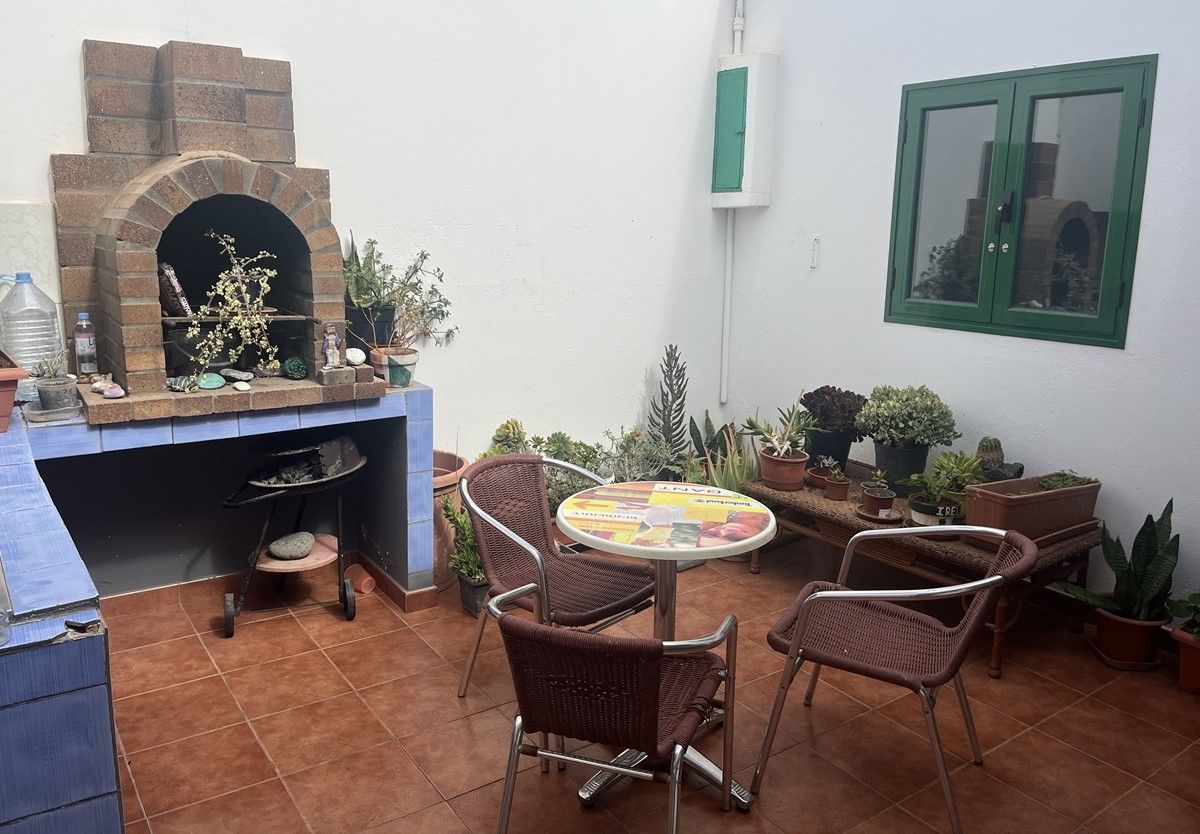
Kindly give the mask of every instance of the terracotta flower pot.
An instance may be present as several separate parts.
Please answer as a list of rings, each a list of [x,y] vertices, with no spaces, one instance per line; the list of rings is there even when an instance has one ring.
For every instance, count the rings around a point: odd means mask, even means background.
[[[848,499],[848,494],[851,482],[849,478],[844,478],[839,481],[826,479],[826,484],[824,488],[824,497],[831,500],[840,501],[844,501]]]
[[[419,356],[419,351],[411,348],[400,348],[380,346],[374,346],[370,352],[370,362],[377,376],[383,377],[387,382],[389,387],[408,387],[412,382]]]
[[[1200,693],[1200,635],[1186,630],[1182,625],[1172,630],[1171,635],[1179,643],[1179,657],[1178,686],[1185,691],[1193,693]]]
[[[806,470],[806,475],[809,483],[819,489],[824,490],[828,483],[828,476],[832,470],[828,467],[814,467]]]
[[[459,480],[470,463],[466,458],[449,451],[434,450],[434,472],[433,485],[434,507],[434,582],[439,590],[446,590],[454,582],[454,574],[449,565],[449,561],[455,550],[455,530],[442,509],[441,503],[444,496],[449,495],[455,507],[461,510],[461,501],[459,493]]]
[[[896,496],[895,492],[889,489],[869,488],[864,488],[862,492],[862,505],[864,512],[875,516],[892,509]]]
[[[16,364],[6,352],[0,349],[0,433],[7,432],[14,401],[18,381],[28,378],[27,372]]]
[[[809,457],[806,453],[801,453],[796,456],[788,458],[781,458],[759,449],[761,479],[767,486],[783,491],[796,491],[803,488],[806,468]]]
[[[1146,668],[1155,662],[1155,639],[1159,630],[1171,621],[1170,617],[1149,621],[1129,619],[1100,608],[1096,608],[1096,634],[1092,647],[1106,664],[1119,669],[1129,669]]]

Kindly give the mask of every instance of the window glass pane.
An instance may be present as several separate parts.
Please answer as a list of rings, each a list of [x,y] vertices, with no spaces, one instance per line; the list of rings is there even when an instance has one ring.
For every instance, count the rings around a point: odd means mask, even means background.
[[[1094,316],[1098,313],[1100,282],[1112,197],[1123,94],[1112,92],[1036,100],[1024,182],[1024,201],[1011,303],[1016,308],[1040,309]]]
[[[980,261],[997,106],[992,104],[925,111],[923,141],[910,296],[915,298],[976,304],[979,292]]]

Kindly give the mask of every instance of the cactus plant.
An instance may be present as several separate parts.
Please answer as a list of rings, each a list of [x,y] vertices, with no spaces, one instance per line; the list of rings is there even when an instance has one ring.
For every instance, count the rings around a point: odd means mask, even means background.
[[[308,368],[304,360],[299,357],[293,356],[284,361],[281,368],[282,375],[289,379],[298,380],[306,378],[308,374]]]
[[[658,398],[651,401],[647,423],[648,432],[658,438],[677,461],[688,454],[687,443],[688,437],[684,419],[688,381],[686,364],[682,360],[677,345],[670,344],[665,347],[664,359],[660,365],[661,377]]]
[[[1172,535],[1173,499],[1168,502],[1157,522],[1149,513],[1134,540],[1131,553],[1128,558],[1119,537],[1114,539],[1105,527],[1102,539],[1102,552],[1105,560],[1116,576],[1116,583],[1112,596],[1101,596],[1084,587],[1068,583],[1064,585],[1064,590],[1081,601],[1132,620],[1153,621],[1164,616],[1164,607],[1170,593],[1173,572],[1178,561],[1180,538],[1178,534]]]
[[[1004,462],[1004,452],[1001,442],[997,437],[985,436],[979,442],[976,454],[984,468],[992,469],[1001,466]]]

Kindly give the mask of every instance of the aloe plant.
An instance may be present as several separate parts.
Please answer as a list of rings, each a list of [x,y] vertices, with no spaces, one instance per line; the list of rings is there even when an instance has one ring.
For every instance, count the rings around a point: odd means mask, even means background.
[[[748,434],[759,439],[765,452],[776,457],[787,458],[799,457],[803,454],[806,432],[816,428],[816,421],[809,412],[801,409],[796,404],[786,408],[778,408],[780,418],[778,427],[757,417],[747,418],[743,428]]]
[[[1116,584],[1112,596],[1101,596],[1081,586],[1069,583],[1064,586],[1065,591],[1084,602],[1134,620],[1151,621],[1161,617],[1170,593],[1173,573],[1178,562],[1180,538],[1178,534],[1172,535],[1173,498],[1167,504],[1157,522],[1149,513],[1134,540],[1131,552],[1128,558],[1119,536],[1115,540],[1105,527],[1102,537],[1102,552],[1105,560],[1116,576]]]
[[[746,452],[734,425],[728,424],[719,430],[725,441],[725,453],[718,455],[710,452],[706,455],[707,471],[707,481],[710,485],[737,492],[743,484],[759,476],[759,462],[756,455]]]

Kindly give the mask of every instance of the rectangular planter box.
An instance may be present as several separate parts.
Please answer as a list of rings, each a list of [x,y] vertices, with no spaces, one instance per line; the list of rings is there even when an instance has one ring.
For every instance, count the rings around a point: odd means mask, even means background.
[[[1046,491],[1035,491],[1042,476],[1038,476],[967,486],[966,524],[1018,531],[1035,540],[1049,533],[1083,524],[1093,519],[1096,501],[1101,484],[1097,483]]]
[[[16,364],[6,352],[0,349],[0,433],[7,432],[14,402],[15,394],[18,382],[28,377],[27,372]]]

